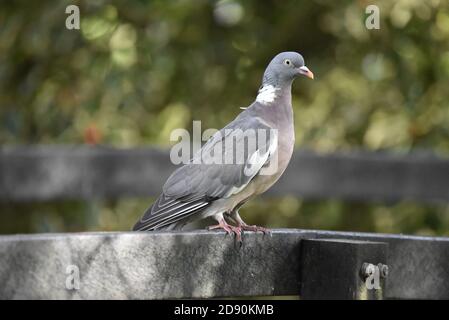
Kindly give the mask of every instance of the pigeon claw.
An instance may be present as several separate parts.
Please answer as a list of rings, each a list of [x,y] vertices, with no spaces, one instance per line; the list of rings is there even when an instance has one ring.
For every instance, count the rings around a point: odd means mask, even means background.
[[[245,231],[261,232],[265,235],[266,234],[271,235],[271,231],[270,229],[259,226],[253,225],[241,225],[240,228]]]
[[[234,234],[236,239],[240,244],[241,247],[242,243],[242,234],[243,230],[241,226],[236,227],[236,226],[229,225],[223,218],[217,225],[210,226],[206,229],[211,230],[217,230],[221,229],[225,231],[227,235],[232,235]]]

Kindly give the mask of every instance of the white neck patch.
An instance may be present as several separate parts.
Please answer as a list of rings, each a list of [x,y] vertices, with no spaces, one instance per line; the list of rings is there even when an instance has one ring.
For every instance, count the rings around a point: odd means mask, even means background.
[[[264,85],[258,92],[258,94],[256,98],[256,101],[263,104],[272,103],[275,99],[277,96],[276,92],[280,89],[270,85]]]

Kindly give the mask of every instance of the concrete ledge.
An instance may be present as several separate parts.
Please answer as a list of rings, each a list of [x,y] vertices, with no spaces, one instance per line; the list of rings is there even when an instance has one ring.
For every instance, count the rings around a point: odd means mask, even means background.
[[[251,233],[245,235],[243,248],[239,248],[232,238],[221,232],[194,231],[190,232],[108,233],[49,234],[0,236],[0,299],[141,299],[194,298],[265,295],[300,295],[299,273],[301,240],[318,238],[351,239],[387,242],[389,247],[387,261],[390,267],[386,293],[386,298],[449,298],[449,238],[412,237],[408,236],[306,230],[281,229],[273,232],[272,237]],[[71,264],[79,268],[80,284],[78,291],[66,289],[67,269]]]
[[[299,255],[297,248],[299,236],[283,236],[284,232],[276,232],[273,237],[251,234],[246,235],[244,247],[239,248],[232,238],[220,232],[189,232],[185,233],[92,233],[4,236],[0,238],[0,298],[65,299],[149,299],[251,295],[297,294],[298,282],[297,270]],[[70,265],[78,266],[81,280],[79,290],[66,290],[66,268]]]

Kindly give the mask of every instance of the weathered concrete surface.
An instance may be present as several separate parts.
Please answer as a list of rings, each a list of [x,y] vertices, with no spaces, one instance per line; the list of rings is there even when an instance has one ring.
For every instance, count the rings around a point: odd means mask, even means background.
[[[395,235],[284,229],[274,231],[272,237],[251,233],[246,234],[243,247],[239,248],[232,238],[221,232],[194,231],[190,232],[108,233],[50,234],[0,236],[0,299],[148,299],[269,295],[291,295],[300,293],[299,272],[301,239],[327,238],[385,242],[389,244],[387,262],[390,268],[385,296],[389,298],[449,298],[449,238],[414,237]],[[67,270],[68,265],[76,265],[80,272],[80,290],[66,290]]]
[[[244,246],[240,249],[232,238],[221,233],[203,232],[198,233],[189,232],[185,233],[93,233],[4,236],[0,238],[0,298],[7,299],[48,299],[150,299],[247,295],[297,294],[298,283],[297,262],[299,258],[299,236],[282,237],[283,232],[276,232],[272,237],[252,234],[246,237]],[[80,290],[66,290],[66,267],[74,264],[80,269]]]

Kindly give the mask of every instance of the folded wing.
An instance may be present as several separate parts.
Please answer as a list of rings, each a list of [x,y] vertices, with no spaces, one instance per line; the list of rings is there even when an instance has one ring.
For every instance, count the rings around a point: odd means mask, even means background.
[[[259,118],[249,117],[239,117],[214,135],[209,140],[194,156],[187,164],[177,169],[168,179],[163,188],[163,192],[157,200],[144,214],[140,221],[134,226],[134,230],[152,230],[164,228],[199,213],[209,206],[216,200],[230,197],[242,191],[269,161],[277,148],[277,132]]]

